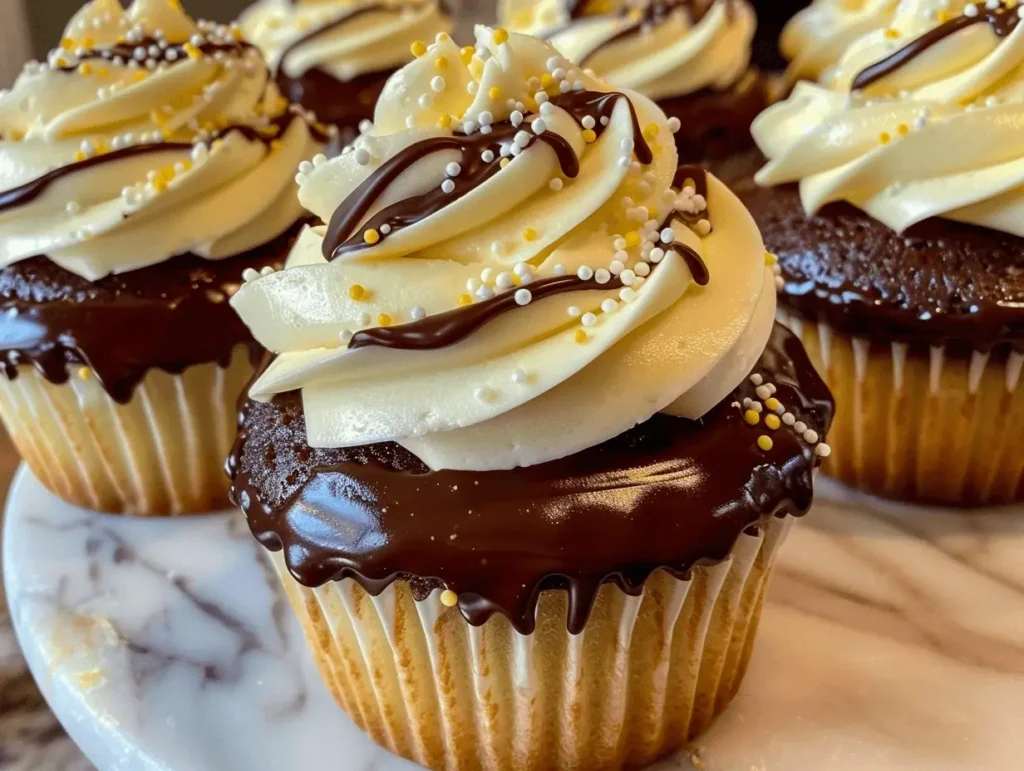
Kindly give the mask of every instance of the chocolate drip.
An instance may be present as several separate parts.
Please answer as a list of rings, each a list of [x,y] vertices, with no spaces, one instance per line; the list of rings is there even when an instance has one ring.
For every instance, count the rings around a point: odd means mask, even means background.
[[[851,86],[852,90],[864,89],[891,74],[918,57],[934,46],[957,32],[980,23],[987,23],[998,37],[1006,37],[1014,30],[1020,21],[1017,8],[1002,7],[991,9],[979,5],[975,6],[978,12],[973,16],[963,15],[949,20],[934,28],[886,58],[866,68],[856,76]]]
[[[160,142],[151,144],[141,144],[116,150],[55,169],[18,187],[0,192],[0,212],[30,203],[44,193],[52,184],[69,175],[97,166],[136,156],[178,150],[191,151],[195,146],[190,142]],[[224,137],[233,132],[238,132],[250,141],[260,141],[267,145],[288,128],[293,120],[299,117],[289,113],[282,116],[263,129],[243,125],[227,127],[210,138],[211,142]],[[326,135],[319,135],[314,130],[314,134],[322,141],[326,140]]]
[[[59,67],[62,72],[75,72],[78,68],[78,63],[84,60],[112,60],[116,58],[141,63],[150,58],[157,59],[163,62],[172,63],[188,61],[190,57],[185,44],[174,44],[161,47],[158,39],[150,37],[133,44],[119,43],[108,48],[88,50],[79,55],[74,54],[75,64]],[[253,45],[245,41],[238,41],[230,43],[215,43],[210,40],[194,47],[205,55],[213,55],[220,52],[227,53],[241,53],[249,49],[256,49]],[[141,60],[134,55],[138,49],[144,49],[148,54]],[[150,49],[155,45],[160,51],[159,56],[150,56]],[[171,52],[175,53],[173,57],[167,56]]]
[[[372,229],[385,238],[434,214],[482,185],[501,170],[501,146],[508,143],[521,130],[507,121],[492,125],[491,133],[457,134],[424,140],[402,150],[373,173],[344,201],[331,218],[323,244],[323,255],[329,260],[368,247],[361,233],[352,233],[379,198],[398,177],[417,162],[437,152],[454,150],[462,153],[461,172],[453,181],[454,190],[446,194],[440,187],[425,194],[405,199],[382,210],[366,223],[364,230]],[[600,118],[609,118],[619,99],[625,99],[629,106],[633,125],[635,155],[643,164],[651,164],[654,155],[642,134],[633,104],[624,94],[583,91],[556,96],[550,102],[570,113],[580,125],[586,115],[595,118],[594,132],[600,135],[605,128]],[[574,178],[579,174],[579,160],[567,140],[553,132],[546,131],[538,135],[532,135],[528,147],[537,141],[545,142],[555,151],[562,171],[567,177]],[[481,154],[487,149],[493,153],[492,161],[484,161]]]
[[[375,595],[397,580],[409,580],[419,600],[440,586],[456,591],[463,616],[478,627],[496,613],[504,614],[521,634],[533,633],[538,599],[544,590],[566,590],[568,597],[567,629],[575,634],[583,629],[600,586],[612,582],[631,595],[639,595],[647,578],[659,568],[685,578],[693,567],[726,559],[739,536],[776,516],[805,514],[812,501],[813,448],[787,426],[773,433],[772,450],[758,449],[759,429],[748,426],[731,402],[756,397],[753,385],[747,380],[699,422],[658,415],[615,439],[566,458],[517,470],[488,472],[430,471],[414,456],[393,443],[342,449],[317,449],[308,447],[300,396],[293,391],[268,404],[248,403],[241,416],[239,437],[227,463],[233,499],[246,513],[252,533],[270,550],[281,551],[293,576],[309,588],[350,577]],[[834,412],[831,398],[794,335],[778,325],[756,371],[778,387],[776,398],[821,435],[826,434]]]
[[[128,403],[138,382],[153,368],[177,374],[194,365],[216,362],[225,367],[239,344],[248,346],[254,360],[262,351],[228,302],[246,268],[281,267],[304,222],[300,222],[276,239],[247,253],[221,260],[208,260],[192,254],[175,257],[157,265],[91,282],[63,269],[45,257],[34,257],[0,269],[0,366],[8,379],[16,379],[20,365],[32,365],[51,383],[67,383],[70,366],[87,366],[115,402]]]

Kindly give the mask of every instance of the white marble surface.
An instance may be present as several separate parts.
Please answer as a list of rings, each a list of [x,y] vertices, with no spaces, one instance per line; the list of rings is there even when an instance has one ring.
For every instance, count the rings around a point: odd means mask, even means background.
[[[1024,763],[1024,508],[966,514],[886,505],[827,484],[812,517],[795,528],[774,582],[751,672],[738,701],[694,749],[694,765],[713,771],[1019,771]],[[98,769],[189,771],[278,771],[313,767],[353,771],[399,771],[413,767],[373,747],[337,710],[322,687],[284,600],[240,517],[229,515],[179,521],[139,522],[100,517],[58,503],[24,473],[11,492],[6,521],[4,565],[12,616],[36,680],[62,722]],[[657,771],[693,768],[689,752],[657,765]]]

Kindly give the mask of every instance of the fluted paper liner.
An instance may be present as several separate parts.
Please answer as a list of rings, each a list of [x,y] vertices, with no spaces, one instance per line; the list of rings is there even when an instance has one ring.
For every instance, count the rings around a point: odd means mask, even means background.
[[[842,482],[876,494],[903,500],[958,505],[981,505],[1024,501],[1024,388],[1020,382],[1024,355],[1004,349],[955,355],[942,348],[873,341],[843,335],[824,323],[809,323],[782,313],[779,318],[800,337],[814,365],[834,394],[837,406],[836,417],[828,436],[832,452],[822,469]]]
[[[567,632],[567,594],[563,591],[545,591],[540,600],[535,634],[519,635],[504,616],[495,616],[482,627],[472,627],[456,609],[444,608],[436,591],[424,601],[416,601],[407,583],[398,582],[374,598],[350,578],[311,591],[291,578],[280,553],[273,559],[305,631],[320,670],[336,700],[362,729],[385,748],[431,769],[450,771],[604,771],[640,767],[678,748],[706,728],[736,694],[749,661],[771,564],[792,520],[776,517],[766,527],[741,534],[729,559],[713,567],[695,567],[689,580],[679,580],[660,570],[649,578],[642,597],[630,597],[610,583],[602,588],[583,632],[576,637]]]
[[[222,510],[229,505],[223,464],[236,432],[236,402],[253,372],[247,349],[238,347],[228,368],[214,363],[192,366],[179,376],[153,369],[145,376],[126,405],[113,401],[90,370],[72,368],[67,384],[53,384],[31,366],[20,366],[15,379],[0,381],[0,416],[24,460],[39,480],[61,498],[90,510],[139,515],[168,515],[191,514]]]

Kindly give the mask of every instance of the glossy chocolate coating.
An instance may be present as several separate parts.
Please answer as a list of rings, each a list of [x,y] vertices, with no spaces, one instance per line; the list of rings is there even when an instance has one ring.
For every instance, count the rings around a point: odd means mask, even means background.
[[[760,226],[767,248],[778,256],[785,284],[779,300],[785,308],[808,320],[825,322],[846,334],[887,341],[949,345],[955,349],[988,350],[1005,343],[1024,351],[1024,239],[1010,234],[938,218],[928,219],[900,235],[846,202],[830,204],[813,218],[805,215],[796,186],[760,188],[750,180],[734,188]]]
[[[303,223],[298,223],[275,240],[244,254],[221,260],[208,260],[192,254],[179,256],[156,265],[91,282],[64,269],[43,256],[23,260],[0,270],[0,362],[8,379],[16,378],[18,365],[34,365],[51,383],[66,383],[70,365],[88,366],[114,400],[127,404],[137,384],[153,367],[177,374],[194,365],[215,362],[226,366],[235,347],[248,344],[256,357],[261,351],[227,301],[240,284],[243,270],[282,265]]]
[[[532,633],[538,597],[543,590],[560,588],[569,591],[569,630],[582,630],[599,587],[609,581],[636,595],[652,572],[662,567],[682,577],[694,566],[724,560],[741,533],[774,516],[805,514],[812,500],[813,447],[787,426],[775,431],[745,423],[737,401],[756,395],[749,379],[699,422],[658,415],[613,440],[563,459],[531,467],[495,472],[429,471],[414,455],[392,443],[345,449],[310,449],[298,392],[288,393],[267,404],[247,402],[240,416],[239,438],[228,462],[235,502],[244,509],[254,535],[270,550],[281,550],[295,579],[311,587],[350,576],[375,595],[397,579],[410,579],[419,598],[440,585],[457,592],[463,615],[477,626],[496,613],[504,613],[521,633]],[[823,436],[832,421],[833,401],[795,336],[778,325],[756,371],[778,387],[777,399]],[[775,442],[768,452],[758,448],[757,438],[768,433]]]
[[[299,104],[315,113],[318,121],[323,124],[337,126],[341,133],[340,137],[342,147],[358,138],[360,121],[373,120],[376,103],[387,81],[396,70],[392,69],[360,75],[348,81],[340,81],[322,69],[314,68],[295,78],[290,77],[281,72],[277,73],[276,80],[281,91],[291,102]]]

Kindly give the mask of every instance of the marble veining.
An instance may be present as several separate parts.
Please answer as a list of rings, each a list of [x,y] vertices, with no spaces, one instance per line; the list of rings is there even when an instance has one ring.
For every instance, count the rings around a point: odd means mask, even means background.
[[[1024,768],[1024,734],[1019,727],[1024,699],[1024,506],[969,513],[886,504],[820,479],[819,503],[783,546],[750,673],[738,700],[692,750],[658,764],[650,771],[1017,771]],[[414,767],[374,747],[339,713],[322,685],[266,559],[237,515],[144,523],[93,515],[58,502],[24,471],[12,492],[5,525],[5,572],[13,618],[34,675],[57,715],[97,768],[175,771],[275,771],[314,767],[354,771],[406,771]]]

